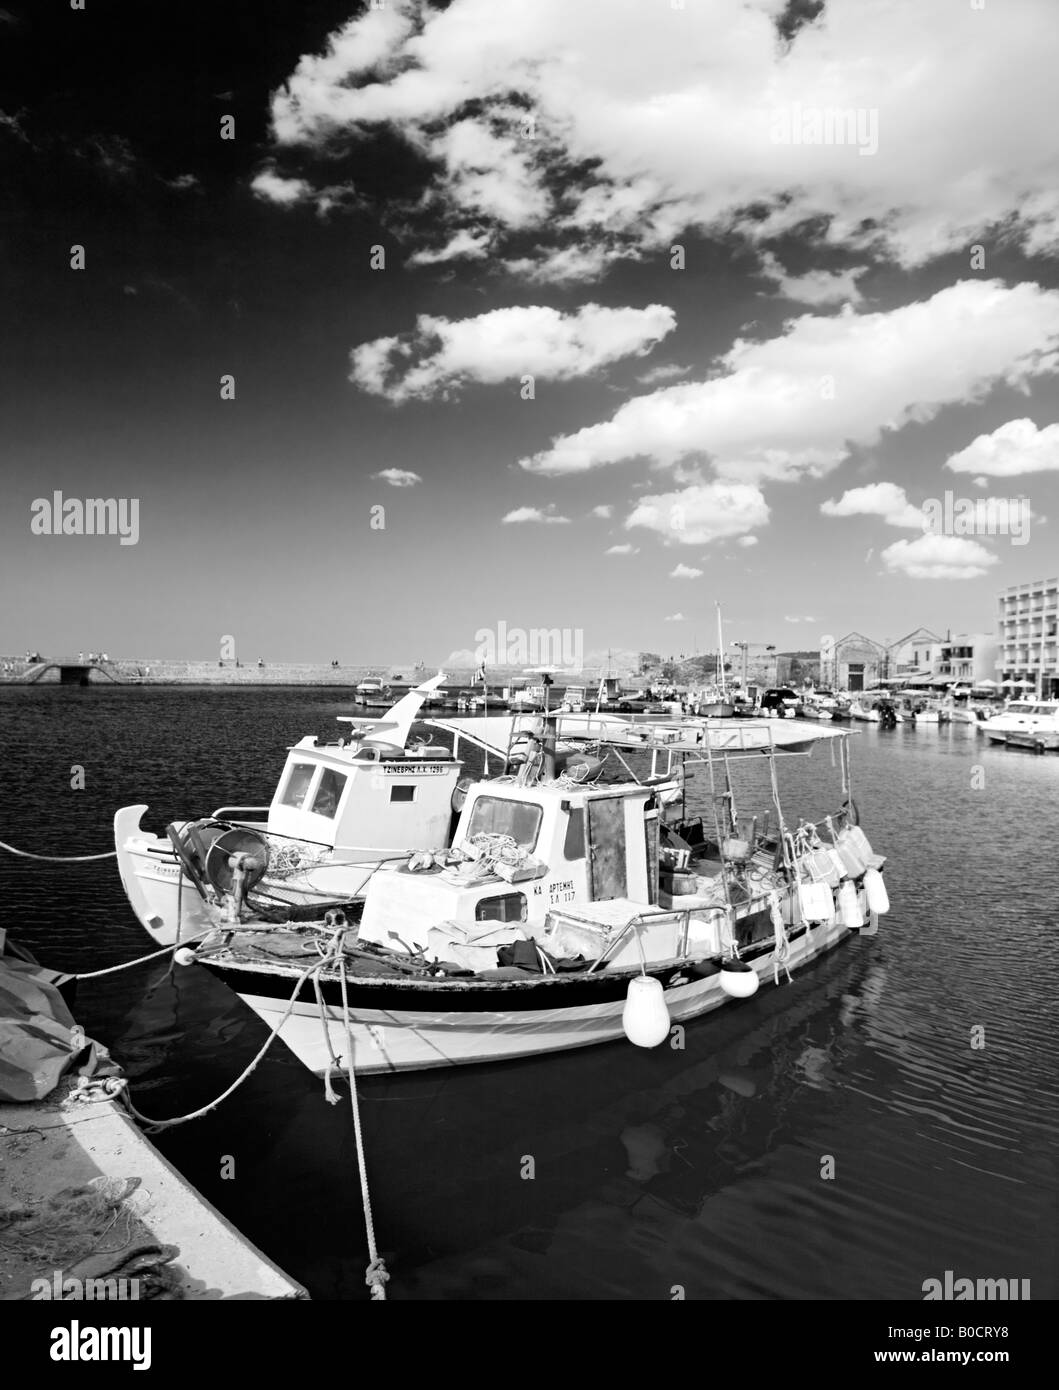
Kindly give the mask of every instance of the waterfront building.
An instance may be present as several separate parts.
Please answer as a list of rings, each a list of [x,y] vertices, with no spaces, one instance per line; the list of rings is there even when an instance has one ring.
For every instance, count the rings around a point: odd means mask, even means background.
[[[998,653],[995,660],[994,678],[1012,689],[1021,681],[1025,690],[1045,699],[1059,696],[1059,639],[1056,632],[1059,621],[1059,577],[1010,586],[999,595],[998,636]]]

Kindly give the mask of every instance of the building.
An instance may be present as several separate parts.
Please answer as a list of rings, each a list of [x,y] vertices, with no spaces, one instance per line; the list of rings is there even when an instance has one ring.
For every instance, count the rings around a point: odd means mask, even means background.
[[[998,653],[996,658],[994,678],[1012,690],[1019,685],[1041,698],[1059,697],[1059,658],[1057,630],[1059,619],[1059,577],[1009,587],[999,595]]]
[[[830,647],[821,648],[821,679],[833,689],[855,692],[877,688],[885,678],[888,659],[887,648],[857,632],[851,632]]]
[[[932,674],[939,659],[943,640],[938,634],[928,629],[921,627],[890,644],[887,650],[887,679],[895,680]]]
[[[994,634],[974,633],[952,634],[941,644],[935,668],[936,674],[948,683],[976,686],[986,679],[995,679],[995,668],[999,644]]]

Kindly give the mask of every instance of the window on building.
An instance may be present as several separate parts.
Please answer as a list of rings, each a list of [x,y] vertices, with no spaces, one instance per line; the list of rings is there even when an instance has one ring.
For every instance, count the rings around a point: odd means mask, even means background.
[[[295,763],[290,770],[280,804],[295,808],[301,808],[310,784],[318,766],[313,763]]]

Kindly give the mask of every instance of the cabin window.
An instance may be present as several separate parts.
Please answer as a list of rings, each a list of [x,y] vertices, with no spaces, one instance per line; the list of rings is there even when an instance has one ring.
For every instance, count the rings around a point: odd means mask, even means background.
[[[390,803],[409,803],[414,801],[416,788],[414,784],[399,784],[390,787]]]
[[[584,813],[582,808],[578,807],[570,810],[568,814],[564,844],[564,856],[566,860],[572,860],[583,859],[585,855],[584,830]]]
[[[527,905],[525,896],[520,893],[510,893],[482,899],[475,906],[475,921],[493,921],[506,923],[527,921]]]
[[[330,769],[324,769],[312,806],[313,813],[332,819],[335,817],[340,799],[346,782],[346,777]]]
[[[481,833],[510,835],[523,850],[532,851],[536,844],[542,817],[542,808],[533,804],[484,795],[478,797],[474,803],[467,832],[467,839]]]
[[[317,769],[317,763],[295,763],[290,771],[282,798],[281,804],[289,807],[300,808],[304,800],[310,784]]]

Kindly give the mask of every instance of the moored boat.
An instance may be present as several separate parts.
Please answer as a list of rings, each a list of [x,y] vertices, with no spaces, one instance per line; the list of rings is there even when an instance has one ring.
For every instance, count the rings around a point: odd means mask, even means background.
[[[232,986],[314,1073],[352,1063],[358,1073],[399,1071],[535,1055],[628,1037],[644,1046],[659,1045],[674,1026],[743,996],[838,944],[852,929],[874,930],[875,912],[886,910],[879,858],[866,842],[849,790],[847,736],[827,728],[732,720],[636,721],[553,715],[520,735],[531,738],[513,773],[470,783],[449,847],[377,872],[366,886],[361,914],[334,913],[317,923],[279,925],[261,921],[235,890],[218,910],[216,938],[181,959],[196,959]],[[841,753],[844,802],[833,816],[788,827],[779,798],[777,770],[823,741],[834,741]],[[764,756],[772,769],[773,798],[757,817],[736,813],[728,764]],[[497,753],[496,721],[430,721]],[[686,818],[686,779],[697,770],[709,774],[711,815]],[[603,776],[608,760],[623,773],[616,783]]]

